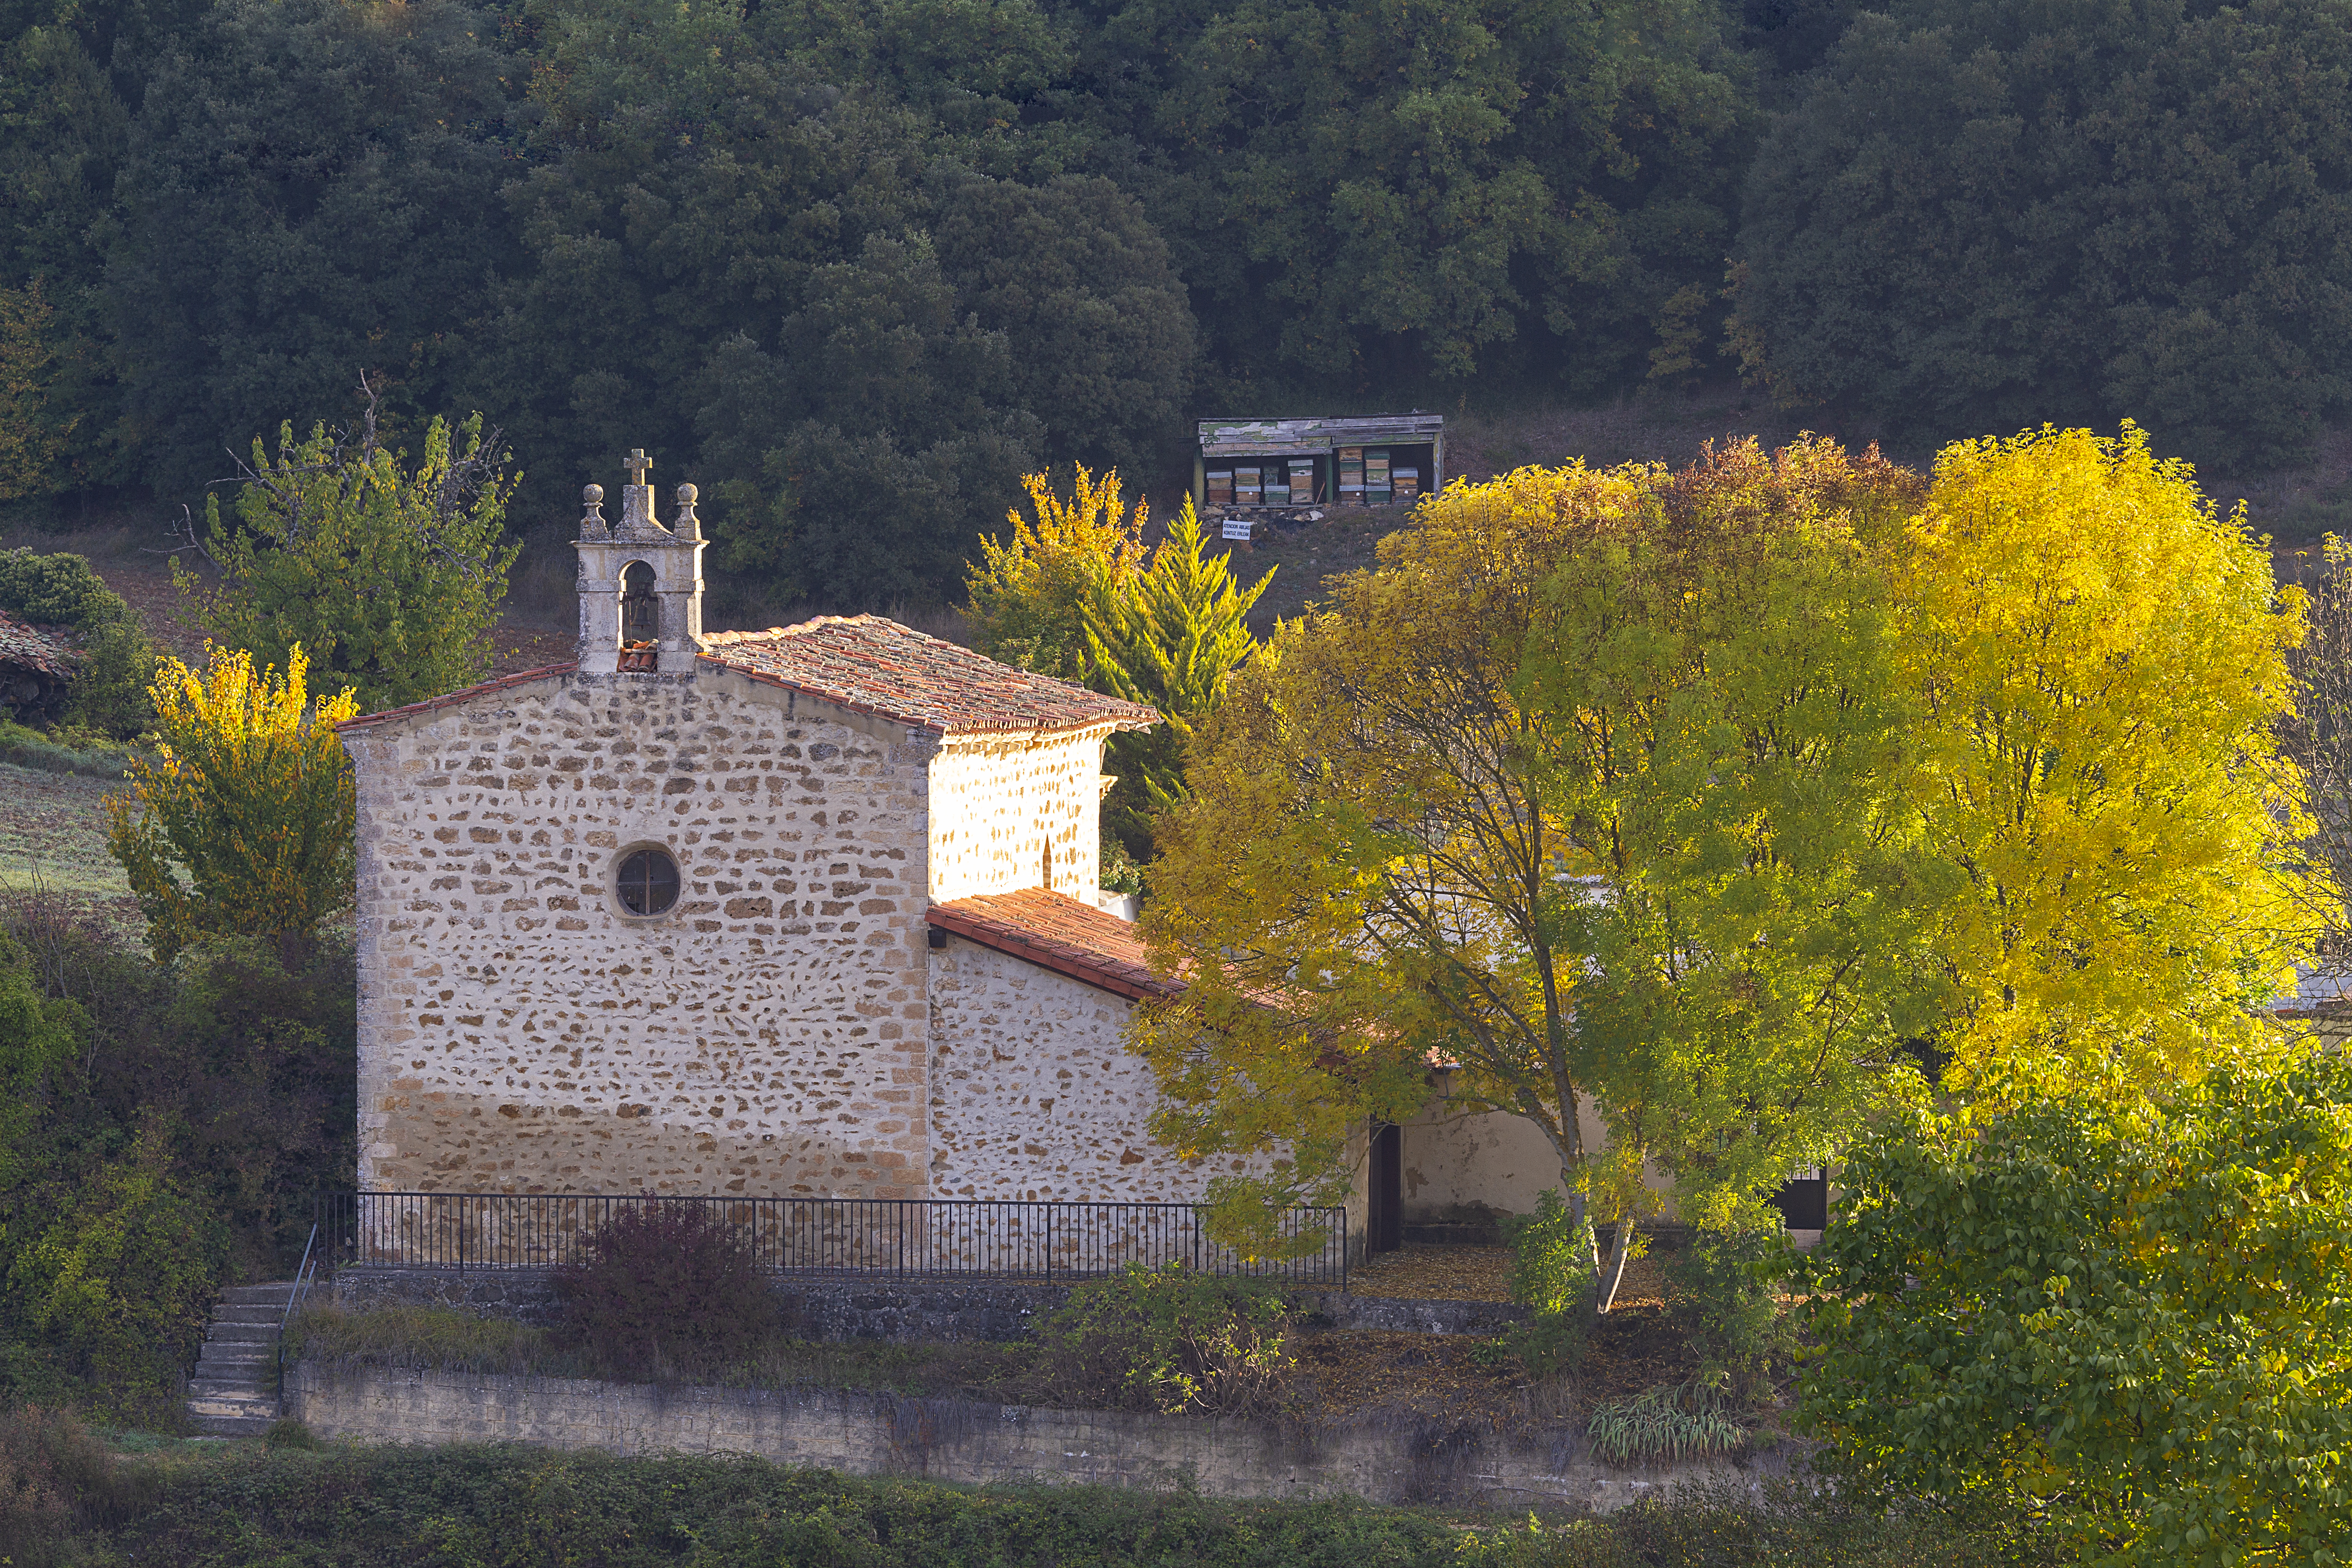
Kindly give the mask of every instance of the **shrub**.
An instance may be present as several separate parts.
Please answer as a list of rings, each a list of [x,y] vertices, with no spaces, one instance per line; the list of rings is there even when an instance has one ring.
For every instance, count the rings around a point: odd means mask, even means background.
[[[1701,1378],[1685,1384],[1656,1386],[1629,1399],[1595,1406],[1587,1420],[1588,1441],[1596,1457],[1616,1465],[1674,1460],[1730,1453],[1746,1442],[1748,1431],[1726,1412],[1728,1396],[1721,1379]]]
[[[171,1167],[163,1131],[152,1122],[122,1157],[102,1165],[9,1261],[5,1305],[12,1332],[42,1344],[58,1367],[82,1382],[97,1406],[117,1413],[170,1418],[182,1369],[194,1357],[227,1249],[227,1237],[216,1216],[188,1193]]]
[[[1840,1207],[1808,1264],[1811,1321],[1823,1349],[1808,1365],[1800,1422],[1830,1443],[1857,1494],[1978,1499],[2064,1522],[2124,1563],[2324,1563],[2352,1533],[2343,1455],[2352,1445],[2352,1376],[2341,1350],[2352,1333],[2352,1261],[2342,1242],[2352,1219],[2352,1062],[2327,1053],[2282,1071],[2237,1069],[2174,1091],[2168,1103],[2116,1104],[2095,1095],[2033,1096],[2002,1117],[1911,1117],[1849,1152]]]
[[[1700,1360],[1703,1375],[1720,1374],[1728,1379],[1731,1392],[1744,1401],[1763,1394],[1774,1369],[1786,1362],[1793,1348],[1793,1336],[1781,1318],[1774,1287],[1789,1270],[1791,1254],[1784,1239],[1772,1231],[1701,1232],[1669,1264],[1669,1316]]]
[[[276,1421],[266,1430],[263,1439],[265,1447],[273,1449],[290,1449],[311,1450],[320,1447],[319,1441],[303,1422],[294,1418],[282,1418]]]
[[[68,553],[37,554],[26,548],[0,550],[0,609],[27,622],[88,632],[125,618],[128,611],[124,601],[110,591],[83,556]]]
[[[778,1317],[774,1298],[756,1271],[751,1249],[736,1226],[704,1204],[648,1199],[622,1208],[588,1239],[581,1264],[557,1270],[554,1281],[570,1332],[601,1364],[619,1375],[640,1375],[707,1370],[747,1354]]]
[[[1295,1359],[1286,1351],[1289,1312],[1278,1290],[1255,1281],[1198,1274],[1172,1263],[1157,1271],[1131,1262],[1118,1274],[1076,1287],[1066,1305],[1044,1325],[1043,1336],[1057,1359],[1053,1374],[1063,1397],[1166,1412],[1241,1415],[1265,1409],[1276,1402]]]
[[[1544,1380],[1574,1375],[1582,1363],[1587,1343],[1587,1312],[1594,1281],[1594,1239],[1590,1221],[1571,1216],[1556,1189],[1544,1190],[1532,1215],[1505,1217],[1501,1223],[1511,1256],[1509,1284],[1512,1301],[1530,1310],[1530,1321],[1506,1333],[1499,1343],[1520,1359],[1531,1375]]]
[[[67,1558],[74,1533],[110,1521],[127,1511],[131,1479],[119,1475],[112,1453],[69,1414],[29,1406],[0,1414],[0,1562],[19,1568],[38,1568]]]
[[[72,553],[37,554],[22,548],[0,551],[0,610],[34,623],[64,627],[81,635],[82,657],[69,686],[68,716],[71,723],[122,739],[142,733],[152,723],[152,705],[146,690],[154,678],[156,656],[150,641],[122,599],[109,589],[85,558]]]
[[[68,688],[68,722],[114,738],[128,739],[152,729],[155,721],[155,707],[150,689],[155,679],[159,659],[152,643],[138,622],[126,617],[101,627],[85,639],[82,660]]]
[[[1504,1217],[1500,1224],[1511,1255],[1509,1286],[1512,1300],[1539,1315],[1565,1313],[1593,1283],[1594,1237],[1589,1222],[1570,1216],[1557,1189],[1547,1189],[1539,1195],[1534,1214]]]

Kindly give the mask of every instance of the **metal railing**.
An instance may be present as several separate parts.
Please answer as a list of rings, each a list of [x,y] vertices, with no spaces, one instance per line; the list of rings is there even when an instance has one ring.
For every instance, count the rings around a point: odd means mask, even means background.
[[[320,1194],[320,1244],[329,1267],[376,1265],[490,1270],[570,1266],[583,1260],[588,1239],[620,1213],[659,1206],[695,1205],[738,1231],[761,1270],[779,1274],[941,1276],[1057,1280],[1113,1273],[1131,1261],[1156,1269],[1174,1261],[1203,1273],[1260,1277],[1344,1291],[1348,1267],[1347,1214],[1344,1208],[1299,1208],[1284,1214],[1280,1233],[1299,1257],[1248,1258],[1209,1239],[1199,1206],[1161,1203],[376,1192]]]

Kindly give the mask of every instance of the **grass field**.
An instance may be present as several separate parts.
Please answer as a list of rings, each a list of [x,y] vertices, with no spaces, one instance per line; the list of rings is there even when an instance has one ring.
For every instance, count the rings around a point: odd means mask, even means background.
[[[125,786],[103,779],[33,770],[0,762],[0,895],[45,890],[131,930],[139,927],[137,910],[122,871],[107,852],[104,799]]]

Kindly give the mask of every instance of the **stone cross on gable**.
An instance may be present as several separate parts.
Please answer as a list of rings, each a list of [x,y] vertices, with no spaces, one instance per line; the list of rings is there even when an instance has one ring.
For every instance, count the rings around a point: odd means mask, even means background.
[[[630,471],[632,486],[642,486],[647,484],[647,474],[652,465],[642,449],[632,449],[625,465]]]

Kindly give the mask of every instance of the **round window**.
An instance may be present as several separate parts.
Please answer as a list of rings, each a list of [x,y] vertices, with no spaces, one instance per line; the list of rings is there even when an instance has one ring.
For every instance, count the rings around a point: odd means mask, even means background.
[[[656,847],[632,851],[621,860],[616,879],[616,893],[625,910],[634,915],[653,915],[664,913],[675,903],[680,887],[677,863],[667,852]]]

